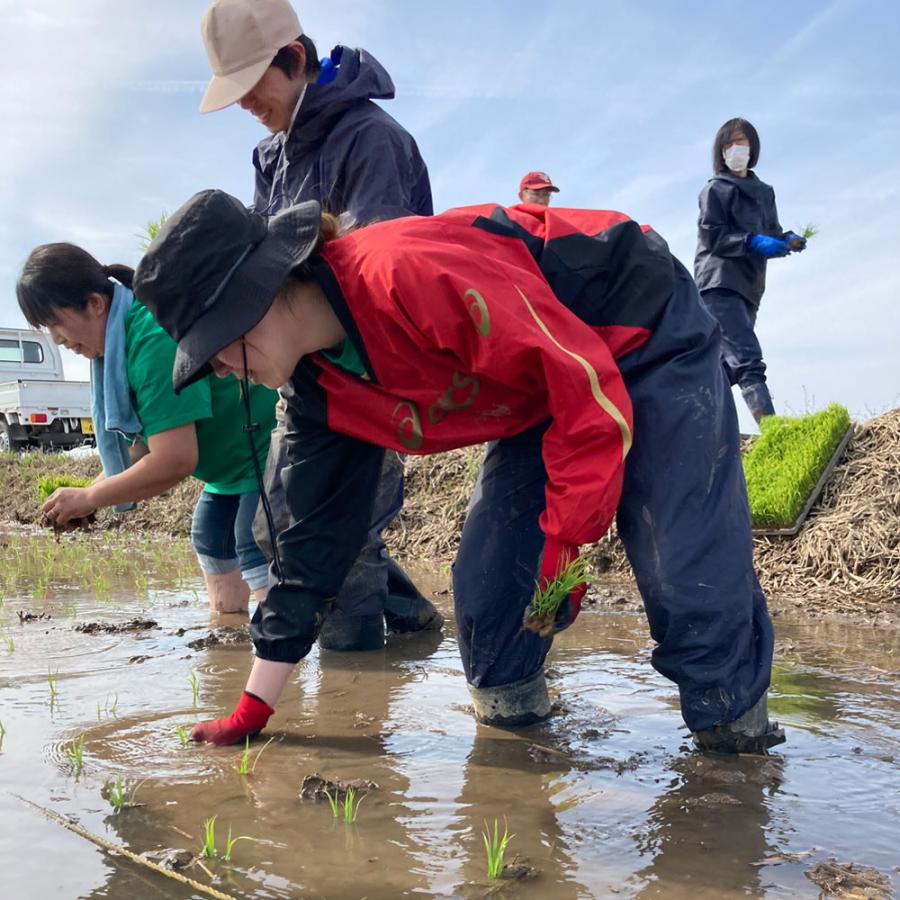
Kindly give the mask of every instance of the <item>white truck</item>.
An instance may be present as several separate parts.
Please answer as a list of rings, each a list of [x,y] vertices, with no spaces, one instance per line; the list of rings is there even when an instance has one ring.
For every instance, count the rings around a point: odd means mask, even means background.
[[[89,381],[65,381],[59,350],[46,333],[32,330],[0,328],[0,451],[17,451],[32,447],[43,449],[61,448],[95,442],[91,414],[91,394]]]

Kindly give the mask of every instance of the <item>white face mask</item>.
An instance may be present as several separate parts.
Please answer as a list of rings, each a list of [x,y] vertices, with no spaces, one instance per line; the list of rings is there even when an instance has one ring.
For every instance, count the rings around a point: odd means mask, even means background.
[[[745,145],[735,144],[728,148],[723,152],[723,156],[725,163],[729,170],[736,173],[746,171],[750,157],[750,147]]]

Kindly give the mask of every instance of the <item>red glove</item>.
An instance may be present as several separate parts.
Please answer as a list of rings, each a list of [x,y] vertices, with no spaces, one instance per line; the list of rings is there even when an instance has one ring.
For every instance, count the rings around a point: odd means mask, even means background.
[[[580,556],[578,546],[547,537],[545,543],[540,572],[540,585],[542,589]],[[587,583],[582,583],[572,589],[557,611],[555,629],[557,633],[564,630],[574,623],[580,611],[582,601],[587,589]]]
[[[194,726],[190,736],[191,741],[208,742],[218,745],[229,745],[243,742],[247,736],[253,736],[262,730],[275,710],[255,695],[244,691],[239,702],[233,711],[227,718],[199,723]]]

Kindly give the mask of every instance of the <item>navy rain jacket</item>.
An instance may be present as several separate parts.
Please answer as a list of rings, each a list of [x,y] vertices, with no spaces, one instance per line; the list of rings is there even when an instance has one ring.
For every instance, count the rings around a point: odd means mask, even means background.
[[[331,214],[349,213],[352,220],[363,222],[406,214],[432,215],[433,209],[428,171],[412,136],[372,99],[392,99],[395,94],[393,81],[379,62],[364,50],[338,47],[331,55],[340,59],[336,79],[327,85],[309,84],[290,133],[273,135],[260,142],[253,155],[256,178],[253,208],[268,216],[299,202],[316,199]]]
[[[747,240],[752,233],[781,238],[783,233],[778,220],[774,190],[751,171],[744,178],[729,173],[716,175],[708,181],[699,198],[698,242],[694,265],[695,281],[700,292],[717,287],[737,292],[757,308],[765,290],[766,258],[748,251]]]

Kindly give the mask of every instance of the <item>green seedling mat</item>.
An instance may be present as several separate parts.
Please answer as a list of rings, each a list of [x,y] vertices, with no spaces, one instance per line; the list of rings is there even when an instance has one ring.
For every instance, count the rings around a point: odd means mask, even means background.
[[[793,536],[797,534],[811,509],[818,499],[844,452],[854,432],[854,426],[851,421],[836,447],[828,463],[810,493],[804,506],[794,521],[790,525],[778,527],[766,526],[753,526],[753,535],[788,536]]]

